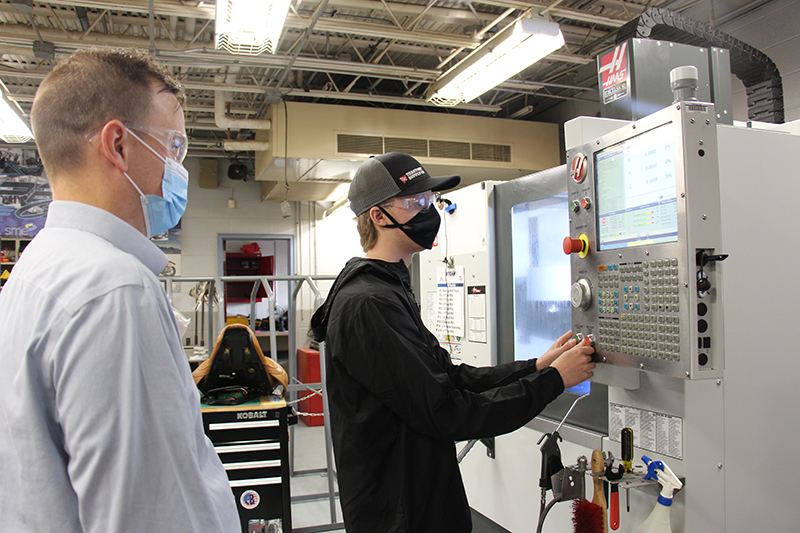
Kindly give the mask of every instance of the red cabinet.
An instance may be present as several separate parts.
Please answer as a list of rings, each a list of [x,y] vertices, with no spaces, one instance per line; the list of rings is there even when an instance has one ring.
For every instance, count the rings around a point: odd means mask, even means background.
[[[320,360],[319,351],[308,348],[298,348],[297,353],[298,380],[303,383],[321,383]],[[314,395],[309,398],[303,400],[298,403],[298,411],[302,413],[312,413],[321,414],[323,411],[323,404],[321,395]],[[300,420],[308,426],[320,426],[324,424],[324,416],[310,416],[299,414]],[[311,392],[302,390],[298,392],[298,397],[302,398],[311,394]]]
[[[258,253],[235,253],[227,252],[225,258],[223,276],[266,276],[274,275],[274,256],[262,256]],[[249,303],[254,282],[250,281],[235,282],[229,281],[225,283],[225,299],[227,303]],[[258,291],[256,301],[260,301],[268,295],[262,285]],[[270,282],[270,287],[274,288],[274,282]]]

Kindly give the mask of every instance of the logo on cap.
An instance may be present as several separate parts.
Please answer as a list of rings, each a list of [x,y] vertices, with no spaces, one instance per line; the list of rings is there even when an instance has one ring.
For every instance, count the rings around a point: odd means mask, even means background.
[[[398,179],[405,185],[408,181],[412,180],[420,175],[426,172],[425,171],[422,166],[420,166],[411,170],[402,176],[401,175]]]

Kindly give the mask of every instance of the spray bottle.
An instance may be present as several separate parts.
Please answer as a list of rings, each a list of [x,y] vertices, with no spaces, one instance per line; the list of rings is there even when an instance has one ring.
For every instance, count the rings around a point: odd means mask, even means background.
[[[658,497],[656,505],[647,519],[637,528],[636,533],[671,533],[670,516],[670,511],[673,500],[673,492],[678,489],[682,488],[682,483],[666,464],[661,461],[653,461],[645,455],[642,459],[648,468],[648,473],[644,479],[655,479],[662,485],[662,489]]]

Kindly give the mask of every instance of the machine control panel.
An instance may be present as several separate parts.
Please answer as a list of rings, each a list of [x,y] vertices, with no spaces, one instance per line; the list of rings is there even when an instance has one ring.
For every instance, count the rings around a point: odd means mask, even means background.
[[[700,261],[700,257],[718,257],[721,240],[716,125],[713,103],[680,102],[568,152],[570,219],[570,234],[564,238],[563,251],[571,256],[573,331],[578,335],[595,337],[596,358],[598,362],[647,370],[677,377],[694,379],[720,377],[723,366],[722,349],[721,269],[716,262]]]

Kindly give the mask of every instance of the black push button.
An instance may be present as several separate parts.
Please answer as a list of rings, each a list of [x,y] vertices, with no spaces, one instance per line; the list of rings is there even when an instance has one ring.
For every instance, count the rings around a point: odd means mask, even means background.
[[[702,303],[698,303],[697,310],[698,316],[704,316],[708,313],[708,308],[706,304],[701,302]]]
[[[708,329],[708,324],[705,320],[701,319],[699,320],[698,321],[698,330],[701,334],[702,333],[706,332]]]

